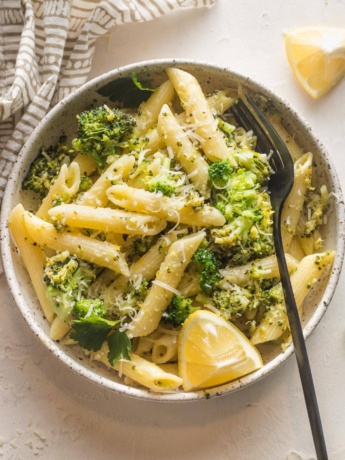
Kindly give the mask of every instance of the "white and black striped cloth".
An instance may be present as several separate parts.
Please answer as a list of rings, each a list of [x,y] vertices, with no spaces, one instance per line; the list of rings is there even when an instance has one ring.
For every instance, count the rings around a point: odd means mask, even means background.
[[[50,107],[86,81],[91,67],[96,40],[114,27],[125,23],[149,21],[177,9],[211,6],[217,0],[1,0],[0,7],[0,204],[12,165],[25,141]]]

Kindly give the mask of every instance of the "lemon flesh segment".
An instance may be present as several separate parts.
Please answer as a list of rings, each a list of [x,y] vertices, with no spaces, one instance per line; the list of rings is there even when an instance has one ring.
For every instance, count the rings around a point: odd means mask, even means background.
[[[212,312],[205,310],[199,310],[190,315],[183,325],[179,337],[178,349],[179,367],[179,374],[183,381],[183,387],[185,391],[214,387],[241,377],[262,367],[263,363],[260,354],[240,330],[231,323]]]
[[[325,27],[319,28],[303,28],[294,30],[287,33],[285,41],[287,58],[297,80],[305,91],[311,96],[316,99],[320,97],[326,93],[339,82],[345,72],[345,29]]]

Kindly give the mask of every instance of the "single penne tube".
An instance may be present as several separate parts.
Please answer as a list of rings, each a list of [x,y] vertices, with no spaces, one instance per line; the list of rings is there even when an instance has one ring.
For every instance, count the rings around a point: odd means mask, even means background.
[[[24,223],[24,218],[25,210],[22,204],[18,204],[12,211],[9,218],[9,226],[16,245],[19,249],[20,255],[29,274],[33,286],[36,293],[44,314],[50,324],[52,322],[55,315],[47,298],[46,297],[46,286],[43,280],[46,257],[43,251],[34,241],[29,234]]]
[[[50,248],[58,251],[62,251],[66,250],[80,258],[100,266],[108,268],[116,272],[129,276],[129,271],[128,266],[124,257],[118,247],[108,242],[95,239],[78,233],[58,232],[51,223],[45,221],[26,211],[23,213],[25,226],[30,237],[36,244]]]
[[[312,287],[320,278],[327,269],[331,268],[335,255],[335,251],[326,251],[322,253],[312,254],[304,257],[299,264],[296,272],[291,275],[291,281],[297,306],[298,306],[299,314],[301,315],[304,300]]]
[[[135,213],[116,209],[101,207],[94,208],[90,206],[86,206],[77,204],[68,204],[54,207],[49,212],[50,219],[62,223],[71,227],[92,229],[123,234],[155,235],[163,231],[166,226],[166,221],[154,216]]]
[[[178,337],[176,335],[164,334],[161,337],[153,341],[152,351],[151,354],[153,363],[160,364],[166,363],[173,360],[177,360],[177,341]]]
[[[183,169],[190,178],[190,180],[198,191],[204,196],[208,196],[208,170],[209,166],[207,162],[200,153],[194,146],[187,134],[174,116],[168,105],[164,105],[158,117],[158,131],[164,140],[166,146],[171,148],[177,161],[180,163]]]
[[[197,135],[202,139],[201,146],[205,154],[211,161],[221,160],[228,158],[232,165],[236,166],[236,163],[230,150],[227,145],[224,137],[218,127],[217,121],[214,117],[201,88],[196,78],[190,74],[177,68],[168,68],[166,72],[173,85],[190,120]]]
[[[91,156],[82,153],[78,153],[76,157],[75,157],[73,161],[77,163],[79,166],[80,174],[81,178],[85,173],[88,177],[89,176],[97,170],[97,165],[96,163]]]
[[[135,337],[148,335],[156,329],[161,319],[163,313],[169,304],[173,296],[177,291],[176,289],[183,275],[185,269],[189,263],[193,255],[200,245],[205,236],[205,232],[202,231],[182,238],[173,243],[170,247],[166,257],[161,265],[154,281],[138,313],[129,325],[128,334],[131,337]]]
[[[103,172],[90,189],[83,194],[77,201],[78,204],[90,206],[106,206],[108,200],[106,192],[107,188],[114,182],[121,180],[129,175],[133,167],[135,160],[133,156],[128,155],[124,155],[116,160]]]
[[[53,321],[50,328],[50,338],[55,341],[63,339],[71,329],[71,326],[60,318],[60,317],[56,316]]]
[[[50,188],[48,194],[43,200],[39,208],[35,214],[42,219],[48,219],[48,212],[54,204],[55,201],[59,200],[62,202],[69,202],[72,197],[77,194],[80,183],[80,172],[78,163],[72,162],[68,167],[65,163],[61,168],[60,171],[56,179]]]
[[[244,286],[249,283],[252,278],[263,279],[279,278],[280,276],[276,256],[272,255],[264,258],[255,260],[241,266],[227,267],[219,271],[223,279],[223,280],[237,285]],[[298,267],[298,260],[294,257],[286,253],[285,256],[288,270],[290,274]]]
[[[123,375],[130,378],[134,381],[153,391],[158,392],[171,391],[175,390],[182,385],[182,379],[176,375],[168,373],[163,370],[157,365],[139,356],[134,353],[130,353],[131,360],[121,360],[111,365],[108,360],[107,355],[109,350],[107,343],[104,343],[101,350],[93,354],[93,358],[110,368],[113,368]]]
[[[107,194],[110,201],[116,205],[129,211],[138,212],[144,212],[168,221],[173,222],[205,227],[216,226],[220,226],[225,224],[225,218],[217,209],[208,205],[195,209],[191,206],[187,206],[185,202],[179,198],[175,197],[169,197],[139,189],[136,189],[125,184],[118,184],[111,187],[107,190]]]
[[[282,211],[281,224],[282,238],[284,246],[284,250],[288,253],[291,241],[296,232],[305,199],[306,191],[311,184],[312,166],[313,155],[310,152],[305,154],[296,161],[294,165],[294,183],[289,195],[286,200]]]
[[[151,128],[157,123],[158,116],[163,105],[170,103],[173,98],[174,94],[174,89],[172,84],[168,79],[156,89],[148,99],[148,100],[142,103],[139,107],[138,115],[135,117],[137,126],[136,129],[139,136],[143,135]]]
[[[335,251],[327,251],[323,253],[309,255],[304,257],[299,264],[296,270],[291,276],[291,283],[300,317],[302,315],[303,303],[313,285],[319,280],[327,268],[331,268],[335,255]],[[278,339],[289,327],[288,319],[285,306],[286,305],[283,304],[270,308],[265,315],[263,320],[256,329],[251,340],[253,344],[257,344]]]

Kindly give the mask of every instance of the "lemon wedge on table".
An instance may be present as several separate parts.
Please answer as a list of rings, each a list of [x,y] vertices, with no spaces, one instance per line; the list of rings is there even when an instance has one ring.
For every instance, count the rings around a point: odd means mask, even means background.
[[[287,58],[297,80],[305,91],[311,96],[316,99],[320,97],[326,93],[337,84],[345,72],[345,29],[341,28],[323,27],[309,27],[292,30],[287,33],[285,39]]]
[[[183,381],[183,387],[185,391],[213,387],[241,377],[258,369],[263,365],[261,355],[240,330],[231,323],[212,312],[205,310],[198,310],[189,316],[183,325],[179,337],[178,346],[179,374]]]

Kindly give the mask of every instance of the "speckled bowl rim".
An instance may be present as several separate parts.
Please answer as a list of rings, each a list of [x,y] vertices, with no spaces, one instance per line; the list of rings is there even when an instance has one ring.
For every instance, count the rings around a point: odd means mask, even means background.
[[[72,101],[96,85],[98,86],[112,77],[144,68],[160,66],[164,67],[175,66],[195,66],[214,71],[222,71],[230,74],[237,79],[253,85],[261,92],[276,101],[279,105],[289,111],[298,121],[299,126],[312,137],[327,165],[334,189],[339,198],[335,205],[337,214],[340,222],[344,222],[344,204],[341,186],[334,167],[329,155],[307,122],[283,99],[268,89],[265,85],[231,70],[232,69],[205,62],[186,59],[157,59],[127,65],[108,72],[88,82],[61,101],[44,117],[29,138],[21,151],[10,175],[3,199],[0,230],[1,234],[1,250],[6,277],[11,293],[23,316],[34,333],[40,340],[52,353],[56,357],[71,369],[89,380],[117,393],[145,400],[167,402],[197,401],[231,393],[254,383],[271,373],[287,360],[294,352],[292,346],[277,356],[261,369],[241,379],[210,389],[193,392],[155,393],[148,390],[133,388],[109,379],[88,369],[69,356],[60,348],[59,344],[50,339],[49,335],[39,326],[20,292],[13,265],[10,245],[11,241],[7,223],[9,214],[11,210],[11,198],[15,192],[14,179],[19,173],[32,141],[48,120],[56,115]],[[344,256],[345,236],[344,226],[340,226],[338,221],[338,234],[336,250],[336,256],[328,283],[321,300],[313,315],[304,329],[304,335],[306,339],[315,328],[323,316],[333,296],[340,274]]]

